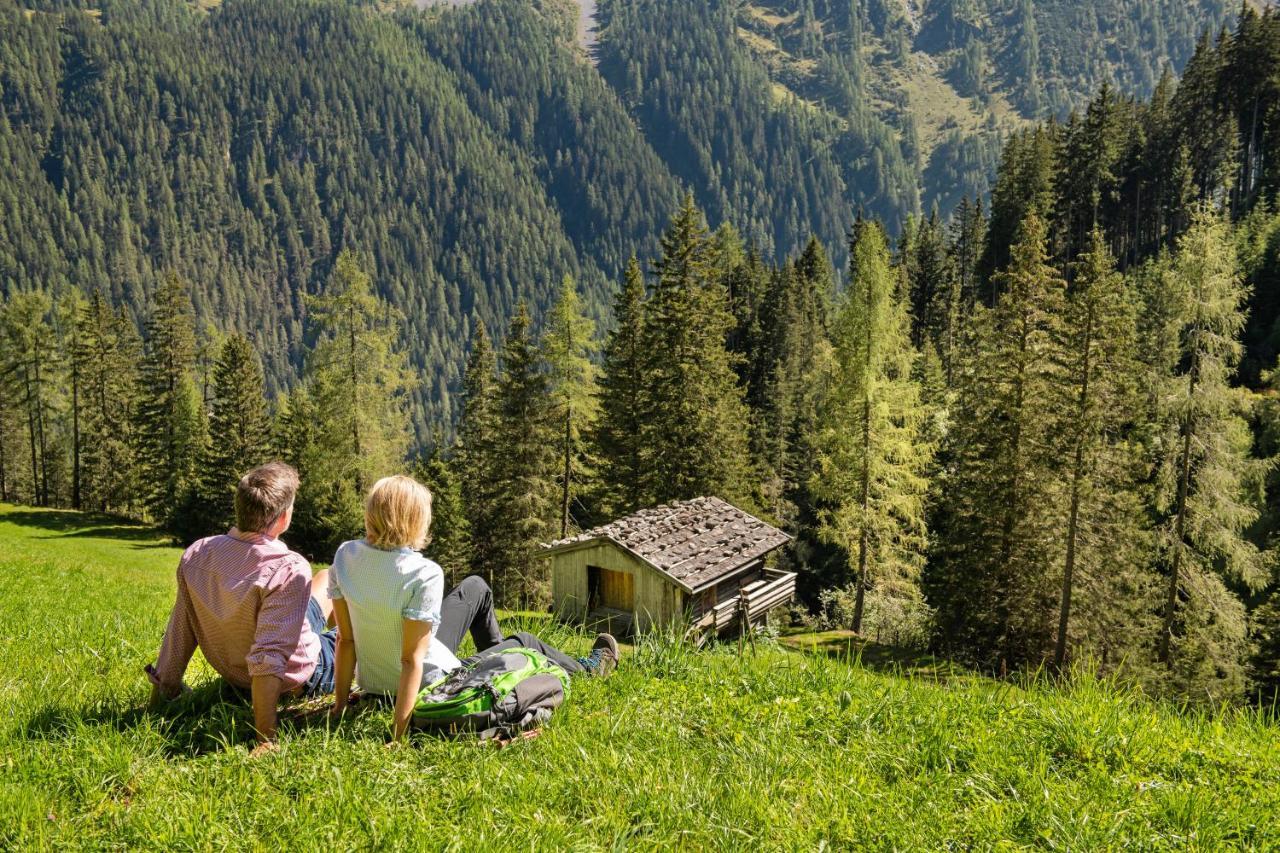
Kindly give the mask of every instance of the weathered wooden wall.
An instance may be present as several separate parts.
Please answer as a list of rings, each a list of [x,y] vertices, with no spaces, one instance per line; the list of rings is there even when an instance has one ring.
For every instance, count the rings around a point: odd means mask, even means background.
[[[554,611],[564,618],[581,619],[587,615],[588,601],[587,566],[597,566],[606,570],[633,574],[635,593],[635,629],[642,632],[669,624],[684,612],[683,591],[663,575],[627,552],[607,542],[597,542],[549,557]]]

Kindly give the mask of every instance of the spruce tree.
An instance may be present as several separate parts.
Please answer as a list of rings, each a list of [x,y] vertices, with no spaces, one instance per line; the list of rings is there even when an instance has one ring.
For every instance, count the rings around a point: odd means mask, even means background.
[[[551,409],[550,416],[556,428],[557,474],[559,481],[559,534],[562,538],[568,534],[574,500],[589,482],[594,470],[586,439],[599,413],[597,381],[599,369],[594,360],[598,347],[594,322],[583,313],[582,303],[572,277],[565,276],[558,299],[552,308],[542,343],[542,357],[547,369]]]
[[[501,602],[510,607],[541,608],[550,602],[547,562],[537,554],[539,545],[551,539],[556,529],[556,428],[548,402],[548,382],[530,332],[530,317],[522,303],[512,320],[503,349],[497,398],[498,410],[493,474],[496,488],[496,518],[492,534],[500,569],[495,589]]]
[[[823,248],[813,238],[799,256],[776,274],[769,298],[770,305],[766,336],[761,348],[770,354],[765,392],[757,413],[763,454],[761,468],[766,475],[765,504],[777,522],[794,535],[799,534],[797,518],[812,476],[815,462],[812,445],[820,405],[826,389],[822,378],[832,359],[828,328],[832,294],[832,273]]]
[[[309,487],[317,497],[320,514],[331,529],[336,542],[360,532],[363,525],[363,496],[376,480],[402,468],[410,441],[406,396],[412,384],[405,354],[398,349],[399,337],[396,312],[374,292],[371,278],[360,268],[352,252],[342,252],[324,294],[308,300],[318,343],[306,362],[306,376],[317,415],[315,457],[309,467]]]
[[[230,526],[234,518],[233,501],[236,485],[246,471],[269,460],[270,426],[264,397],[262,369],[257,355],[249,341],[240,335],[232,335],[224,339],[214,366],[211,396],[210,437],[201,465],[201,492],[205,510],[205,528],[211,531]]]
[[[454,460],[462,491],[464,509],[472,537],[471,570],[485,579],[492,588],[496,585],[503,557],[498,540],[498,475],[497,470],[499,406],[497,392],[496,357],[483,323],[478,323],[463,381],[463,404]]]
[[[604,349],[602,376],[600,382],[600,415],[592,441],[599,463],[599,479],[604,490],[602,511],[610,516],[627,514],[641,508],[649,501],[644,475],[652,461],[642,435],[642,421],[648,389],[645,374],[643,343],[645,319],[645,284],[639,262],[633,257],[627,265],[623,286],[614,298],[615,329],[610,333]]]
[[[83,473],[84,413],[84,392],[86,375],[90,368],[91,351],[86,340],[88,305],[81,291],[71,290],[59,300],[57,315],[59,339],[65,356],[66,376],[69,387],[70,440],[72,461],[71,480],[71,508],[81,510],[84,504]]]
[[[1094,229],[1086,252],[1077,263],[1062,330],[1068,400],[1064,428],[1069,450],[1065,480],[1068,498],[1058,622],[1053,662],[1061,670],[1072,647],[1084,647],[1104,660],[1139,659],[1146,614],[1153,612],[1149,554],[1151,541],[1139,492],[1140,471],[1135,419],[1140,369],[1134,308],[1100,230]]]
[[[195,344],[191,303],[187,284],[172,272],[155,293],[146,325],[146,348],[142,368],[142,398],[137,410],[139,439],[147,505],[153,517],[169,528],[175,523],[179,509],[188,499],[196,483],[196,471],[203,435],[202,412],[193,375]]]
[[[471,537],[462,485],[455,459],[446,457],[441,435],[437,434],[430,450],[417,461],[414,476],[430,490],[433,496],[430,538],[424,553],[440,565],[444,571],[449,586],[455,585],[471,572]]]
[[[644,480],[646,492],[659,503],[715,494],[731,501],[747,502],[749,496],[747,427],[751,421],[725,340],[733,327],[720,270],[716,269],[703,219],[689,195],[662,237],[662,256],[655,265],[656,285],[646,308],[643,342],[645,376],[649,385],[640,432],[651,453]]]
[[[917,354],[911,343],[910,318],[905,301],[895,296],[895,279],[884,234],[878,223],[858,222],[852,242],[850,285],[833,327],[834,369],[817,439],[818,458],[813,491],[831,506],[822,516],[824,536],[848,552],[856,593],[852,630],[860,633],[867,589],[875,587],[888,598],[911,599],[919,597],[918,581],[927,539],[924,501],[928,485],[925,475],[933,450],[924,440],[924,414],[919,387],[911,372]]]
[[[49,321],[53,308],[53,302],[42,292],[14,294],[6,304],[0,334],[4,344],[0,357],[0,371],[9,387],[23,435],[29,466],[18,482],[26,482],[25,497],[37,506],[52,506],[56,501],[57,460],[56,455],[56,424],[58,413],[58,390],[61,385],[61,366],[53,328]]]
[[[1247,483],[1256,475],[1257,464],[1249,459],[1251,438],[1242,417],[1243,399],[1229,382],[1241,353],[1240,341],[1247,290],[1237,274],[1235,253],[1228,226],[1206,206],[1195,211],[1190,230],[1180,238],[1167,285],[1175,289],[1183,304],[1177,361],[1167,366],[1165,421],[1168,436],[1156,503],[1167,572],[1156,658],[1167,667],[1174,690],[1226,697],[1239,695],[1243,685],[1242,661],[1246,648],[1244,608],[1223,580],[1256,590],[1265,582],[1259,552],[1243,533],[1257,516],[1257,510],[1245,500]]]
[[[143,497],[144,472],[140,470],[140,435],[137,428],[141,389],[140,365],[143,357],[143,344],[136,326],[122,308],[113,313],[102,293],[96,292],[90,296],[84,321],[84,346],[88,353],[84,366],[84,401],[83,472],[86,505],[96,509],[136,514]]]
[[[328,529],[322,516],[321,492],[316,488],[312,475],[313,466],[321,463],[317,447],[319,419],[315,404],[306,385],[300,385],[279,397],[271,426],[270,443],[271,455],[289,464],[298,471],[301,483],[295,502],[289,537],[290,547],[311,558],[326,560],[331,558],[332,531]]]
[[[1008,267],[994,278],[999,296],[995,309],[978,308],[974,320],[974,344],[959,375],[958,394],[950,445],[941,548],[927,584],[930,601],[937,608],[940,637],[945,644],[983,664],[1019,664],[1041,659],[1052,649],[1056,594],[1052,568],[1061,565],[1060,547],[1062,440],[1061,415],[1066,403],[1060,328],[1066,284],[1046,260],[1046,224],[1033,213],[1024,221]]]

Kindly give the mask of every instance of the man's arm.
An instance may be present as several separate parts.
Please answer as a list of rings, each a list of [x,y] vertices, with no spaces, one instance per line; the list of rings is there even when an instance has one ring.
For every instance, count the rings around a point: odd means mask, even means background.
[[[264,588],[258,613],[253,644],[245,660],[251,679],[256,734],[260,743],[271,742],[275,737],[278,700],[286,690],[285,678],[289,661],[296,651],[301,637],[310,595],[310,572],[291,568],[282,571],[279,582]]]
[[[333,602],[338,631],[335,659],[335,702],[333,710],[334,715],[341,715],[346,708],[352,685],[357,658],[349,609],[345,600],[341,598],[334,598]]]
[[[255,732],[259,745],[274,742],[276,736],[278,703],[283,689],[283,682],[277,677],[269,675],[253,677],[251,687]]]
[[[180,694],[183,686],[182,679],[197,646],[197,641],[191,619],[191,606],[190,595],[180,564],[177,573],[177,589],[175,603],[162,642],[156,665],[145,668],[153,687],[150,701],[153,707]]]
[[[393,740],[401,740],[407,731],[414,706],[420,689],[425,656],[429,646],[432,628],[431,624],[408,619],[403,619],[402,624],[402,639],[401,672],[394,709]]]

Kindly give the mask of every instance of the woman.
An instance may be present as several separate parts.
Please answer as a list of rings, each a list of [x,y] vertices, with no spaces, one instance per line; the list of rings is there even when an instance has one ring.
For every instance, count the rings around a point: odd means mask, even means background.
[[[494,612],[492,591],[482,579],[470,576],[446,596],[442,568],[419,553],[428,540],[432,498],[429,490],[408,476],[386,477],[374,485],[365,502],[365,538],[343,543],[336,552],[329,576],[329,591],[338,627],[334,716],[344,712],[354,679],[366,693],[394,696],[393,739],[400,740],[407,731],[414,704],[422,687],[464,664],[455,655],[464,635],[469,629],[478,650],[520,647],[536,649],[570,673],[607,675],[618,663],[618,645],[612,636],[601,634],[587,657],[574,658],[523,632],[504,640]]]

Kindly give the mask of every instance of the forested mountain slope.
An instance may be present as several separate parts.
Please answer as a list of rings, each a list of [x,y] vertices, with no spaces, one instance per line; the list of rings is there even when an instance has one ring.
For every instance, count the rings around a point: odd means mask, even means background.
[[[592,312],[600,318],[628,257],[652,255],[662,225],[685,185],[714,225],[729,221],[770,257],[793,254],[813,232],[829,247],[837,270],[846,264],[845,238],[858,208],[896,228],[937,201],[945,214],[962,196],[986,194],[1003,132],[1027,119],[1076,106],[1104,78],[1143,94],[1165,63],[1181,65],[1198,33],[1227,19],[1227,0],[1113,0],[1081,10],[1068,2],[1021,0],[761,0],[755,3],[604,0],[598,7],[598,39],[589,62],[579,42],[579,6],[559,0],[497,0],[420,10],[411,1],[0,0],[0,291],[103,289],[138,321],[159,280],[172,272],[189,281],[201,326],[246,332],[262,356],[272,393],[292,384],[307,344],[305,295],[322,291],[339,250],[354,249],[384,295],[403,315],[403,342],[422,385],[413,391],[416,439],[455,419],[462,359],[478,321],[501,328],[522,299],[539,323],[562,276],[574,275]]]

